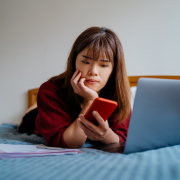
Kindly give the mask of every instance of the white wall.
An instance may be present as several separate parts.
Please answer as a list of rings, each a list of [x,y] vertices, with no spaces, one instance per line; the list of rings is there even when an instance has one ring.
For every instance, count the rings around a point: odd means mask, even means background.
[[[117,33],[123,45],[125,54],[128,75],[180,75],[180,0],[135,0],[68,0],[0,0],[0,123],[19,123],[23,114],[27,108],[27,90],[36,88],[50,77],[58,74],[64,71],[67,57],[71,47],[76,37],[87,28],[91,26],[104,26],[112,29]]]

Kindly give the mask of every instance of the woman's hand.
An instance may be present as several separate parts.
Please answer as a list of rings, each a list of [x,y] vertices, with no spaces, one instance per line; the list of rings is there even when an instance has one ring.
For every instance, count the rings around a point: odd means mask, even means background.
[[[77,118],[78,125],[84,132],[89,139],[95,141],[99,141],[105,144],[114,143],[115,143],[119,142],[119,138],[117,134],[115,134],[109,126],[107,119],[105,122],[104,120],[99,114],[98,112],[94,111],[93,110],[93,114],[99,124],[98,126],[95,125],[89,121],[83,116],[85,115],[80,114],[78,120]]]
[[[77,69],[73,75],[71,79],[71,84],[74,91],[74,92],[84,98],[85,102],[91,100],[93,100],[98,97],[98,93],[84,85],[85,78],[81,78],[81,74],[82,75],[80,71]]]

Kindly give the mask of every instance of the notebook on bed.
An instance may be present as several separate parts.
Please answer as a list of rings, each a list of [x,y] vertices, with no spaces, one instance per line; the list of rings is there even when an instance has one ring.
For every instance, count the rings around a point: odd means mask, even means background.
[[[134,105],[129,127],[127,138],[125,146],[124,153],[126,154],[159,148],[169,146],[180,144],[180,80],[157,79],[149,78],[140,78],[138,82]]]

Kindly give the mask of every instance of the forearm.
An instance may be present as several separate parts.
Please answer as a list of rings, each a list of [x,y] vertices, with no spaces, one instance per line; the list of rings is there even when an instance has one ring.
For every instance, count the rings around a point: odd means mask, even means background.
[[[63,137],[64,141],[68,148],[81,148],[85,142],[87,138],[87,137],[82,129],[78,126],[77,122],[77,118],[69,127],[67,127],[63,134]],[[85,114],[88,109],[90,106],[92,102],[93,101],[87,101],[89,102],[85,102],[80,113],[81,114]]]
[[[119,136],[114,132],[113,131],[111,128],[109,128],[105,136],[101,141],[100,139],[101,143],[106,144],[115,143],[119,143],[120,141]]]
[[[65,143],[68,148],[81,148],[85,141],[86,141],[87,137],[81,128],[78,126],[77,121],[76,119],[68,128],[67,127],[63,134],[63,138]]]

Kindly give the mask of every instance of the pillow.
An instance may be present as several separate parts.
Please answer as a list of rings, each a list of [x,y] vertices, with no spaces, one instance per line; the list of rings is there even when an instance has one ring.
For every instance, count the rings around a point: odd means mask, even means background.
[[[136,90],[137,88],[138,87],[134,86],[130,88],[131,94],[131,108],[133,111],[134,99],[135,101]]]

